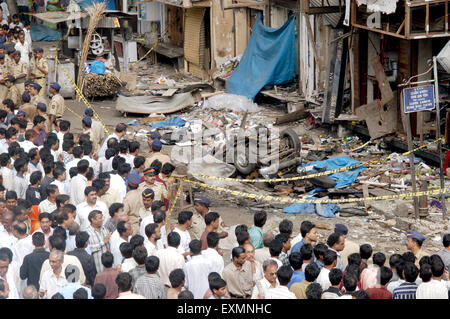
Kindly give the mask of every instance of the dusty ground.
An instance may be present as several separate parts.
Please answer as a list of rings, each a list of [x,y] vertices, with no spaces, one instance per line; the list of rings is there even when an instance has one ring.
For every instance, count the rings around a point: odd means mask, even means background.
[[[255,211],[262,209],[266,210],[269,216],[268,221],[263,230],[278,233],[278,223],[285,218],[290,219],[294,224],[294,236],[299,233],[301,221],[308,220],[329,227],[331,230],[319,229],[319,240],[324,243],[336,223],[344,223],[349,229],[348,238],[360,244],[368,243],[373,246],[374,252],[381,251],[388,255],[395,253],[402,253],[406,251],[405,243],[406,239],[405,232],[409,229],[416,229],[423,232],[427,237],[423,248],[431,253],[440,249],[442,245],[442,235],[448,232],[448,221],[444,222],[440,213],[431,214],[426,220],[415,221],[411,218],[404,218],[384,213],[396,203],[377,203],[378,210],[371,210],[369,216],[339,217],[328,219],[315,215],[301,215],[285,214],[281,212],[281,207],[267,203],[258,203],[232,197],[226,194],[222,195],[209,190],[195,189],[196,193],[204,195],[212,199],[213,203],[211,209],[220,213],[226,225],[230,227],[230,237],[221,241],[221,245],[225,250],[225,261],[229,261],[229,250],[235,240],[233,226],[244,223],[251,227],[253,223],[253,215]],[[115,111],[115,102],[110,99],[89,101],[112,132],[116,124],[121,122],[128,123],[135,119],[137,120],[137,126],[129,126],[129,133],[136,132],[140,129],[148,129],[143,122],[144,116],[130,114],[126,119],[119,112]],[[330,135],[324,128],[319,128],[312,131],[306,129],[303,124],[295,124],[285,125],[280,128],[291,127],[301,136],[308,136],[317,141],[320,135]],[[66,110],[64,117],[71,122],[73,133],[81,132],[81,120],[73,114]],[[273,106],[262,106],[262,114],[272,118],[285,112]],[[86,106],[81,102],[66,99],[66,104],[81,116]],[[147,150],[147,144],[140,137],[140,141],[144,152]],[[47,49],[53,45],[49,43],[42,43],[43,47]],[[178,212],[174,212],[172,219],[173,223]],[[171,114],[183,116],[183,112]]]

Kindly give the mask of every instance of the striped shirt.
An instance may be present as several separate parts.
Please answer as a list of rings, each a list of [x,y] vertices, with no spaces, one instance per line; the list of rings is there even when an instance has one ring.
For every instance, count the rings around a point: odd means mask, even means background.
[[[162,281],[157,274],[149,274],[147,273],[137,279],[133,291],[135,293],[143,296],[147,299],[166,299],[165,287]]]
[[[393,299],[416,299],[416,291],[418,287],[418,285],[414,282],[415,283],[404,282],[398,287],[394,289],[393,295]]]
[[[101,255],[109,250],[110,246],[109,241],[105,246],[104,241],[105,237],[108,235],[108,231],[102,226],[100,232],[94,229],[90,224],[85,231],[89,234],[89,247],[91,254],[94,258],[95,265],[98,273],[102,272],[104,270],[104,266],[101,262]]]

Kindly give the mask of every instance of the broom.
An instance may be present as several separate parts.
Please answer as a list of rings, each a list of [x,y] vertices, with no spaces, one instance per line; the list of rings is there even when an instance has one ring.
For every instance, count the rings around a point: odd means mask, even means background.
[[[79,68],[78,72],[77,85],[79,89],[83,81],[84,75],[84,65],[87,59],[88,52],[89,52],[92,35],[96,28],[99,22],[102,18],[106,9],[106,5],[105,1],[100,3],[95,3],[94,5],[87,8],[90,18],[88,29],[87,33],[84,40]]]

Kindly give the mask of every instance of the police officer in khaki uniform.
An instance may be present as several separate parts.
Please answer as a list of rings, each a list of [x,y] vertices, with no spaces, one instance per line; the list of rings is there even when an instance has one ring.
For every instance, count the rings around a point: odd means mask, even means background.
[[[98,120],[94,118],[94,114],[92,109],[90,108],[86,108],[85,111],[85,115],[91,118],[92,123],[91,127],[91,131],[92,137],[94,140],[98,141],[99,146],[95,149],[98,150],[105,136],[105,130],[102,124]]]
[[[138,190],[140,179],[140,175],[136,171],[132,171],[128,177],[128,186],[129,190],[125,197],[123,201],[124,207],[124,211],[130,218],[130,223],[133,231],[133,235],[139,234],[139,213],[140,209],[143,205],[142,198],[142,192]]]
[[[153,153],[150,157],[146,158],[146,160],[145,164],[148,168],[155,159],[159,160],[162,164],[163,165],[168,162],[169,162],[170,164],[171,160],[169,156],[162,153],[161,154],[162,145],[161,141],[159,139],[155,139],[152,143],[152,147]]]
[[[154,190],[155,186],[156,177],[157,173],[155,168],[154,167],[150,167],[148,168],[143,170],[144,180],[145,181],[139,184],[138,190],[142,193],[145,189],[149,188]],[[160,195],[158,192],[159,196],[158,197],[154,197],[155,200],[161,200]]]
[[[37,110],[36,106],[31,103],[30,104],[31,97],[28,91],[25,91],[22,95],[22,101],[23,103],[19,110],[23,110],[25,113],[25,118],[27,121],[27,129],[31,129],[33,126],[33,120],[34,118],[37,114]]]
[[[146,157],[146,158],[151,156],[153,155],[152,144],[154,140],[162,138],[159,132],[155,131],[152,132],[148,132],[147,135],[147,140],[148,148],[149,148],[147,152],[142,154],[142,156]]]
[[[64,113],[64,99],[59,93],[60,88],[61,88],[59,84],[55,82],[50,83],[50,87],[49,91],[52,96],[50,103],[50,106],[48,110],[48,114],[50,118],[50,122],[54,124],[55,124],[57,119],[61,119],[63,117]]]
[[[20,96],[24,91],[25,89],[24,84],[26,80],[26,78],[28,74],[28,65],[24,62],[21,59],[21,52],[19,51],[15,51],[14,54],[14,58],[10,65],[9,74],[15,77],[16,79],[15,85],[16,85],[20,93]]]
[[[10,68],[13,61],[13,57],[15,50],[14,45],[7,45],[9,46],[4,48],[6,48],[6,51],[5,62],[8,68],[8,72]]]
[[[7,88],[7,93],[5,99],[11,99],[16,107],[21,104],[21,96],[19,91],[15,84],[16,78],[10,75],[5,78],[5,85]]]
[[[211,202],[208,198],[199,195],[194,197],[194,205],[195,211],[193,214],[191,227],[189,231],[192,239],[200,239],[205,229],[206,225],[204,218],[205,218],[206,214],[210,212],[209,207]],[[221,217],[219,219],[219,227],[216,232],[219,234],[219,238],[225,238],[229,235],[224,229],[225,225]]]
[[[45,124],[44,128],[47,132],[51,132],[52,126],[47,114],[47,107],[45,103],[40,102],[36,104],[38,116],[39,115],[45,118]]]
[[[8,72],[8,68],[5,60],[5,56],[4,54],[0,54],[0,101],[3,101],[7,93],[7,88],[5,85],[5,77],[7,76]]]
[[[47,59],[43,57],[43,52],[44,52],[42,48],[35,48],[33,51],[34,55],[34,59],[31,59],[30,64],[30,79],[39,84],[42,88],[39,94],[42,96],[45,96],[46,92],[47,79],[49,67],[48,69],[48,63]]]
[[[37,84],[39,83],[32,82],[34,83],[30,83],[29,90],[31,97],[31,103],[37,106],[38,103],[43,103],[46,105],[47,105],[47,101],[44,96],[42,96],[41,97],[40,92],[42,89],[41,85]]]
[[[89,116],[85,116],[82,120],[82,127],[83,129],[82,134],[85,134],[90,136],[90,140],[92,141],[93,151],[95,153],[96,153],[99,147],[99,144],[94,135],[92,131],[92,121],[90,117]]]

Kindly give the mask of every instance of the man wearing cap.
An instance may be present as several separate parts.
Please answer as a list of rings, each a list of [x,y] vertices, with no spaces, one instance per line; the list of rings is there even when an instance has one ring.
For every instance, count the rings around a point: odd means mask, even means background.
[[[19,51],[15,51],[13,60],[10,65],[9,71],[10,75],[14,76],[16,80],[15,84],[19,90],[21,96],[25,89],[24,84],[26,80],[26,76],[28,75],[28,64],[21,60],[21,52]]]
[[[15,82],[15,77],[10,75],[5,78],[5,85],[7,89],[7,93],[5,99],[9,99],[12,100],[15,106],[20,105],[21,100],[21,96],[18,88],[16,87]]]
[[[47,59],[43,57],[43,48],[36,48],[32,51],[34,51],[34,59],[31,59],[30,64],[30,79],[34,81],[40,85],[42,89],[39,95],[43,97],[46,95],[46,91],[47,77],[49,68],[48,67],[48,63]]]
[[[162,145],[161,141],[159,139],[155,139],[152,143],[152,149],[153,153],[152,156],[151,156],[146,159],[145,166],[150,167],[152,162],[157,159],[158,160],[163,164],[161,165],[163,165],[168,162],[172,162],[169,156],[161,153]]]
[[[23,103],[19,109],[25,112],[25,118],[27,121],[27,129],[31,129],[33,125],[33,121],[34,117],[37,113],[37,109],[36,106],[31,103],[30,104],[31,97],[28,91],[24,90],[26,91],[22,94],[22,101]]]
[[[52,96],[50,103],[49,109],[48,110],[48,114],[50,118],[50,122],[54,124],[55,124],[56,119],[60,119],[63,117],[64,113],[64,99],[59,93],[60,88],[61,88],[59,84],[53,81],[50,85],[49,91]]]
[[[82,120],[82,126],[83,130],[82,134],[85,134],[90,136],[90,140],[92,141],[93,151],[95,153],[99,147],[98,142],[95,138],[91,128],[92,124],[92,121],[90,117],[89,116],[85,116]]]
[[[145,157],[149,157],[153,155],[152,146],[153,141],[156,139],[160,139],[161,137],[160,133],[157,131],[152,131],[154,132],[149,132],[148,131],[147,136],[148,152],[145,153],[141,155]]]
[[[142,200],[142,192],[139,191],[138,188],[140,181],[140,175],[136,172],[132,172],[128,177],[128,186],[129,190],[125,197],[123,202],[124,206],[124,212],[130,217],[130,221],[133,231],[133,235],[139,234],[139,213],[140,209],[143,205]]]
[[[154,191],[150,188],[146,188],[142,193],[142,199],[143,205],[139,210],[139,221],[141,222],[147,217],[153,214],[152,213],[151,207],[155,196]]]
[[[194,205],[195,211],[192,217],[192,224],[190,229],[190,232],[192,239],[196,239],[200,240],[201,237],[206,227],[205,218],[206,214],[210,212],[209,208],[211,201],[207,198],[203,196],[198,195],[194,197]],[[216,232],[219,234],[219,238],[227,238],[228,234],[224,229],[225,225],[221,217],[219,219],[219,227]]]
[[[39,102],[36,104],[32,104],[35,105],[36,105],[37,114],[41,116],[45,119],[45,123],[44,128],[46,131],[47,132],[51,132],[51,123],[46,112],[47,111],[47,107],[45,103]]]
[[[5,79],[7,75],[8,71],[8,67],[5,61],[5,56],[4,54],[0,54],[0,100],[3,100],[5,97],[7,93],[7,88],[5,85]]]
[[[92,137],[97,141],[98,145],[96,148],[97,151],[102,141],[105,136],[105,130],[102,124],[94,117],[94,113],[92,109],[90,108],[86,108],[85,111],[85,115],[91,118],[92,123],[91,128]]]
[[[422,249],[422,245],[425,240],[426,239],[424,235],[416,231],[412,230],[407,233],[407,238],[406,245],[407,249],[411,251],[414,254],[415,258],[415,263],[418,268],[420,268],[419,262],[422,257],[424,256],[428,256],[428,254],[424,253]]]
[[[40,84],[34,82],[30,84],[30,88],[29,90],[31,97],[31,103],[35,105],[36,105],[39,103],[43,103],[46,105],[47,105],[47,101],[44,96],[42,96],[41,97],[40,92],[42,92],[42,88]]]
[[[336,224],[335,227],[334,232],[342,234],[345,238],[345,246],[343,250],[340,253],[342,261],[344,267],[347,267],[348,263],[348,256],[354,253],[358,253],[359,255],[359,245],[356,243],[352,241],[347,238],[348,230],[348,229],[345,225],[341,224]]]
[[[155,186],[156,177],[157,173],[155,168],[154,167],[150,167],[143,170],[144,180],[144,182],[140,183],[138,188],[141,193],[146,189],[149,188],[153,190],[155,192],[154,188]],[[156,200],[160,200],[161,193],[160,195],[159,193],[159,197],[154,196],[155,201]]]

